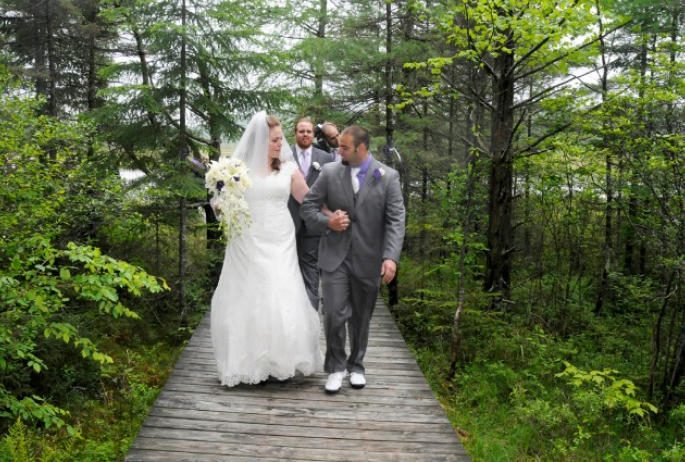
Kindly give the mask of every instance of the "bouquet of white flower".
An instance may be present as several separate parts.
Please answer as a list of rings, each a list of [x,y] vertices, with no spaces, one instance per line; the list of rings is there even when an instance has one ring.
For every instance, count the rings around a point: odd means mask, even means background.
[[[248,175],[249,171],[243,161],[227,157],[221,157],[218,162],[212,161],[205,176],[206,186],[214,197],[212,201],[220,212],[219,219],[228,240],[240,234],[244,226],[249,226],[251,222],[248,205],[243,196],[244,191],[252,185],[252,181]]]

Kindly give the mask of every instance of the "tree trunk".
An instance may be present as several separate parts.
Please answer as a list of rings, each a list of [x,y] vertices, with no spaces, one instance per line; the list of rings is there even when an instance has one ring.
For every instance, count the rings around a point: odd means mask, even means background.
[[[613,240],[614,231],[613,226],[613,199],[614,194],[613,187],[613,165],[612,156],[608,148],[605,157],[606,175],[605,173],[606,191],[605,220],[604,232],[603,257],[604,262],[597,297],[595,301],[594,314],[600,314],[605,300],[610,290],[609,286],[609,274],[612,272],[613,258],[614,253]],[[609,71],[606,56],[606,45],[604,39],[604,29],[600,13],[599,18],[600,46],[603,73],[601,79],[602,103],[605,103],[608,90],[608,73]],[[607,132],[605,122],[603,132],[603,146],[606,148],[609,144],[605,134]],[[599,1],[596,1],[596,8],[601,12]]]
[[[327,6],[328,0],[320,0],[320,9],[318,19],[317,32],[316,34],[318,39],[322,40],[326,38],[326,30],[328,21]],[[323,99],[324,70],[317,62],[314,72],[314,99]],[[325,118],[325,114],[317,114],[318,117]],[[320,107],[317,104],[317,109]]]
[[[648,388],[648,396],[651,400],[655,394],[657,369],[659,359],[662,355],[662,328],[664,324],[669,300],[669,296],[676,272],[672,272],[665,291],[660,312],[658,316],[653,335],[653,348],[650,369],[650,376]]]
[[[35,77],[34,84],[36,97],[46,96],[48,92],[48,73],[46,61],[46,50],[47,46],[45,43],[45,47],[41,46],[37,46],[33,48],[34,55],[33,55],[35,70]],[[36,36],[41,40],[47,40],[47,34],[45,31],[45,25],[38,21],[36,21]],[[37,18],[42,17],[42,14],[36,10],[31,13]]]
[[[514,54],[502,51],[494,60],[493,90],[494,108],[491,115],[492,120],[491,135],[491,166],[489,188],[489,221],[487,235],[488,250],[487,250],[485,290],[499,295],[492,298],[491,309],[503,309],[502,302],[508,300],[510,296],[511,268],[511,257],[514,250],[513,243],[512,211],[513,163],[512,137],[514,114],[513,108],[514,86],[514,77],[511,72],[514,62]],[[512,50],[511,33],[509,31],[507,47]]]
[[[210,204],[211,196],[207,190],[206,202],[203,204],[206,220],[206,248],[210,253],[212,257],[208,259],[208,266],[207,268],[211,286],[215,286],[218,281],[220,275],[222,264],[222,259],[213,257],[217,255],[223,255],[224,243],[221,241],[222,233],[219,227],[219,222]],[[220,119],[210,112],[207,116],[207,121],[211,142],[210,147],[212,152],[211,153],[210,159],[215,161],[219,159],[221,151]],[[200,62],[198,70],[199,74],[199,83],[203,90],[205,99],[212,100],[213,96],[210,81],[209,69]]]
[[[393,43],[392,6],[392,2],[386,2],[386,52],[387,58],[385,66],[385,110],[386,118],[385,122],[386,138],[386,162],[393,167],[397,167],[394,162],[393,152],[394,148],[394,116],[392,108],[394,88],[393,87],[394,81],[393,77],[394,67],[394,63],[391,57]],[[392,281],[388,284],[389,294],[389,306],[392,307],[396,306],[399,300],[398,287],[399,270]],[[399,167],[397,171],[401,173]]]
[[[472,208],[473,199],[475,192],[477,165],[478,156],[468,148],[475,145],[474,125],[472,119],[466,116],[466,132],[470,142],[470,146],[466,146],[467,170],[468,174],[467,178],[466,197],[464,212],[464,222],[462,228],[462,243],[460,248],[459,265],[457,275],[458,280],[457,299],[457,306],[453,317],[452,336],[452,345],[450,355],[450,361],[449,378],[454,377],[459,354],[460,339],[459,322],[465,303],[466,286],[465,269],[471,230]],[[467,114],[472,111],[472,107],[467,107]],[[455,102],[451,101],[450,106],[452,108]]]
[[[96,38],[96,33],[90,30],[90,28],[85,28],[88,30],[87,43],[88,58],[87,65],[87,90],[86,98],[87,108],[89,112],[94,110],[99,106],[98,101],[97,94],[99,87],[99,81],[97,73],[98,69],[97,62],[97,53],[96,51],[98,46]],[[98,15],[98,7],[95,3],[85,16],[89,26],[96,24]],[[92,140],[88,147],[88,157],[93,158],[95,151]]]
[[[44,0],[45,4],[45,13],[47,56],[48,72],[49,70],[48,86],[49,90],[48,97],[48,115],[56,117],[58,113],[57,88],[57,72],[56,61],[55,42],[52,12],[52,0]]]
[[[179,144],[180,150],[180,165],[182,170],[182,174],[187,170],[185,166],[185,161],[188,154],[186,132],[186,119],[185,115],[186,109],[186,40],[185,36],[186,14],[186,2],[183,0],[181,14],[182,35],[180,63],[181,68],[179,109],[180,113],[180,140]],[[181,326],[188,326],[188,317],[185,285],[186,281],[187,252],[186,248],[187,238],[187,208],[185,195],[182,192],[180,200],[179,255],[179,305],[181,316]]]
[[[143,85],[147,88],[152,87],[152,80],[148,66],[146,53],[142,34],[137,27],[133,27],[133,33],[136,43],[136,50],[139,58],[141,69],[141,76],[143,81]],[[148,110],[148,119],[153,127],[158,127],[157,119],[154,113]]]

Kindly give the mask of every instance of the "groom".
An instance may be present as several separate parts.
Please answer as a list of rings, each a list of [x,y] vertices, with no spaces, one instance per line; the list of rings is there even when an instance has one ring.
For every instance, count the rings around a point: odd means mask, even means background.
[[[343,163],[332,162],[325,165],[317,181],[306,195],[301,206],[300,213],[307,226],[323,233],[319,248],[319,257],[324,303],[324,328],[327,347],[324,368],[329,374],[325,387],[327,393],[338,393],[346,373],[350,373],[350,383],[353,388],[363,388],[366,383],[363,361],[367,348],[370,322],[381,282],[388,283],[394,278],[404,238],[405,212],[398,172],[374,159],[369,150],[370,139],[368,131],[359,126],[351,126],[343,131],[339,139],[339,152]],[[350,340],[350,356],[345,351],[347,323]],[[323,204],[335,213],[330,217],[321,212]]]

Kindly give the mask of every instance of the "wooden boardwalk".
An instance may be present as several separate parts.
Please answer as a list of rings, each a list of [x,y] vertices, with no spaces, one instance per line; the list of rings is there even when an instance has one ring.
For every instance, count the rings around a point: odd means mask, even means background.
[[[284,383],[271,382],[261,385],[221,387],[216,376],[209,331],[209,313],[204,317],[151,410],[128,454],[126,461],[222,461],[245,462],[304,461],[404,462],[471,461],[466,453],[384,304],[379,298],[372,322],[369,346],[365,361],[368,386],[360,390],[351,389],[346,378],[341,392],[332,396],[324,393],[325,373],[307,377],[298,376]]]

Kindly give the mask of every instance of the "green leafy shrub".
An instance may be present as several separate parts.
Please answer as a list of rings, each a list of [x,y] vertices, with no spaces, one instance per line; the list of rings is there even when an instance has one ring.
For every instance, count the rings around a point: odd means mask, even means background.
[[[69,244],[66,250],[54,249],[47,240],[38,237],[23,241],[8,243],[6,247],[14,256],[10,265],[0,275],[0,299],[6,308],[0,315],[0,367],[4,377],[0,382],[0,416],[7,417],[17,416],[41,420],[46,426],[63,424],[64,412],[46,403],[39,397],[30,395],[26,389],[8,389],[7,378],[28,369],[31,374],[40,374],[46,365],[44,360],[36,354],[39,339],[53,337],[78,348],[83,358],[91,358],[100,363],[112,363],[112,358],[99,350],[91,340],[82,336],[76,326],[64,318],[74,300],[84,303],[90,303],[99,313],[117,318],[124,316],[135,318],[136,314],[121,303],[118,290],[138,295],[144,290],[155,292],[161,291],[165,286],[138,268],[103,255],[97,249]]]
[[[62,367],[46,358],[51,354],[50,341],[71,345],[71,352],[98,364],[109,364],[114,360],[86,335],[82,320],[90,318],[138,318],[126,304],[144,293],[156,293],[168,288],[166,284],[137,267],[105,255],[96,247],[69,241],[70,236],[88,240],[88,234],[73,230],[87,229],[89,217],[86,213],[70,213],[89,196],[87,187],[100,187],[88,162],[84,160],[88,144],[88,127],[78,123],[63,123],[51,118],[37,115],[41,101],[23,97],[15,90],[16,82],[0,68],[0,86],[5,90],[0,97],[0,197],[0,338],[0,417],[8,423],[18,418],[51,426],[64,426],[68,412],[37,393],[40,377],[49,365]],[[76,434],[75,427],[67,426],[68,433]],[[65,364],[64,373],[69,374],[69,365]]]
[[[47,435],[30,427],[23,423],[21,419],[17,419],[14,424],[10,427],[8,433],[0,443],[0,462],[68,462],[72,460],[72,447],[75,437],[70,435],[64,436]]]
[[[636,396],[638,389],[631,380],[617,378],[618,371],[608,368],[602,370],[584,371],[564,361],[566,369],[555,376],[567,379],[567,383],[573,387],[573,399],[580,403],[587,402],[592,406],[590,415],[596,414],[596,412],[611,411],[619,415],[626,413],[629,418],[648,418],[650,414],[657,413],[658,409],[653,405],[647,402],[638,400]]]

